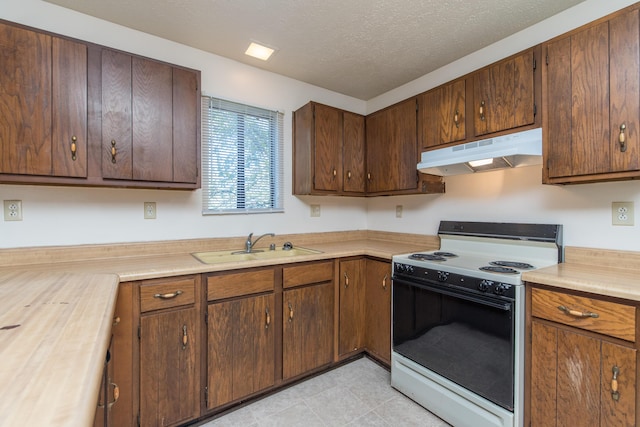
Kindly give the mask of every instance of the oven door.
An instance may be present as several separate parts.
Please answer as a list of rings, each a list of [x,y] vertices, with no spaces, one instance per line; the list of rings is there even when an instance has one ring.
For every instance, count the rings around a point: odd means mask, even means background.
[[[392,307],[393,311],[393,351],[510,411],[514,409],[514,341],[515,321],[513,300],[496,296],[479,294],[464,290],[455,290],[437,283],[417,283],[413,281],[394,278]]]

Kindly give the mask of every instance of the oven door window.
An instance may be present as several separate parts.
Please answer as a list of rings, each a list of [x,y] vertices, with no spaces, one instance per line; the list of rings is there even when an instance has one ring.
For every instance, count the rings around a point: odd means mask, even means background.
[[[475,393],[509,410],[513,410],[514,364],[514,301],[469,293],[457,294],[449,289],[441,288],[437,285],[416,284],[394,279],[393,286],[393,350],[407,358]]]

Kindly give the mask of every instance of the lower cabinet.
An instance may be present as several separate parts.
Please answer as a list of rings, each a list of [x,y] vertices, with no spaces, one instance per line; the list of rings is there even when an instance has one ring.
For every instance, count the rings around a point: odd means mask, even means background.
[[[366,350],[379,360],[390,363],[390,262],[362,257],[352,257],[341,260],[324,260],[121,283],[115,312],[110,366],[104,384],[95,425],[132,426],[171,426],[186,425],[321,369]]]
[[[365,264],[367,260],[364,258],[341,260],[339,266],[339,325],[338,352],[340,356],[347,355],[355,352],[362,351],[365,345],[365,306],[366,302],[365,297]]]
[[[391,263],[387,261],[383,261],[372,259],[366,259],[366,314],[365,318],[366,334],[366,349],[371,355],[388,364],[391,362]]]
[[[274,385],[275,379],[275,341],[276,331],[275,316],[276,308],[274,290],[274,268],[238,273],[213,275],[207,278],[208,298],[207,317],[207,384],[206,401],[208,410],[236,401]]]
[[[196,418],[200,415],[200,387],[201,327],[198,289],[199,289],[200,276],[142,281],[139,287],[140,303],[139,347],[139,426],[168,426],[177,425]]]
[[[328,365],[333,361],[334,325],[334,261],[304,264],[283,268],[283,295],[282,340],[283,380],[293,378],[323,366]]]
[[[599,426],[636,426],[636,376],[637,372],[636,307],[622,303],[608,301],[533,287],[531,291],[530,396],[530,426],[566,426],[570,425]]]

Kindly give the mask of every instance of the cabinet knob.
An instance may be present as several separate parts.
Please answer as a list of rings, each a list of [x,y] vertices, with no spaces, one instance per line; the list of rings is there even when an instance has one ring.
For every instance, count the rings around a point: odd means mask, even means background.
[[[386,290],[387,288],[386,282],[388,277],[388,274],[385,274],[384,278],[383,276],[382,285],[383,289]]]
[[[370,180],[371,180],[371,173],[367,173],[367,179]]]
[[[71,157],[73,161],[76,161],[77,157],[77,138],[75,135],[71,137],[71,148],[70,146],[71,152]]]
[[[454,119],[454,123],[457,129],[458,127],[459,129],[459,110],[457,109],[455,110]]]
[[[482,101],[480,104],[479,113],[481,121],[484,121],[485,119],[485,101]]]
[[[289,315],[288,321],[291,322],[292,322],[294,314],[294,311],[292,306],[290,302],[288,303]]]
[[[271,318],[268,307],[265,310],[265,329],[268,329],[270,325],[271,321]]]
[[[335,177],[337,176],[337,169],[335,168],[331,168],[334,170],[332,171],[333,177]]]
[[[618,139],[621,153],[622,152],[626,152],[627,147],[626,140],[626,136],[625,132],[626,130],[626,126],[624,123],[620,125],[619,130],[619,137]]]
[[[183,325],[182,328],[182,349],[185,350],[188,343],[187,325]]]
[[[119,400],[120,392],[119,387],[115,382],[114,384],[112,381],[111,386],[113,389],[112,395],[113,399],[112,401],[108,403],[108,407],[110,408]]]
[[[344,287],[347,288],[348,288],[349,284],[349,278],[346,272],[344,274],[345,282]]]
[[[348,171],[347,174],[347,178],[350,179],[351,179],[352,175],[351,171]]]
[[[112,163],[116,163],[116,154],[117,156],[116,142],[117,141],[113,140],[111,142],[111,151]]]

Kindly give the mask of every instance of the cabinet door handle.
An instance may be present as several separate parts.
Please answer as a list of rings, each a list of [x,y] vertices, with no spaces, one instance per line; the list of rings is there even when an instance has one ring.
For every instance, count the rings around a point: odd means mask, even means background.
[[[627,147],[626,140],[626,136],[625,132],[626,130],[626,126],[624,123],[620,125],[619,129],[619,131],[620,129],[618,141],[619,140],[620,151],[622,152],[626,152]]]
[[[481,121],[484,121],[485,119],[485,101],[483,100],[480,105],[479,112],[480,117]]]
[[[112,163],[116,163],[116,154],[117,156],[116,142],[117,141],[113,140],[111,142],[111,151]]]
[[[367,179],[370,180],[371,180],[371,173],[368,173],[367,175]]]
[[[119,316],[115,316],[117,317],[114,317],[113,321],[112,326],[116,326],[117,325],[121,322],[121,318]]]
[[[291,322],[292,322],[294,314],[294,311],[291,303],[289,301],[288,306],[289,312],[289,316],[288,321]]]
[[[187,330],[187,326],[186,324],[182,326],[182,349],[185,350],[188,343],[188,335]]]
[[[618,390],[618,383],[617,378],[620,372],[620,370],[618,366],[613,366],[612,371],[613,374],[611,382],[611,389],[612,399],[615,401],[619,401],[620,395],[619,391]]]
[[[171,293],[161,294],[154,294],[154,298],[164,299],[165,300],[172,299],[177,297],[183,293],[183,291],[179,290],[176,291]]]
[[[566,314],[576,317],[581,318],[597,318],[600,316],[596,313],[591,312],[585,311],[587,312],[582,312],[577,310],[573,310],[561,305],[557,307],[558,309]]]
[[[346,272],[344,273],[345,283],[344,287],[347,288],[348,288],[349,284],[349,278]]]
[[[455,110],[454,119],[454,123],[457,129],[458,127],[459,129],[459,110],[457,109]]]
[[[267,307],[265,310],[265,329],[268,329],[270,325],[271,321],[271,317],[269,312],[269,308]]]
[[[71,148],[70,146],[71,153],[71,157],[73,161],[76,161],[77,157],[77,138],[75,135],[71,137]]]
[[[111,382],[111,384],[110,384],[113,389],[112,395],[113,399],[113,401],[107,404],[110,409],[119,399],[120,393],[119,386],[115,383]]]
[[[351,179],[352,175],[351,171],[348,171],[347,174],[347,178],[350,179]]]
[[[388,274],[385,274],[384,278],[383,276],[382,285],[383,289],[386,290],[387,288],[386,282],[388,277]]]
[[[337,170],[334,166],[333,169],[332,167],[333,171],[332,173],[334,178],[337,176]]]

